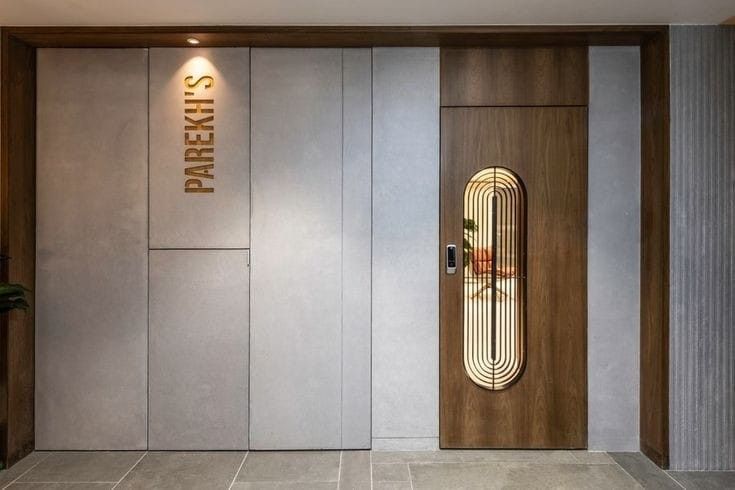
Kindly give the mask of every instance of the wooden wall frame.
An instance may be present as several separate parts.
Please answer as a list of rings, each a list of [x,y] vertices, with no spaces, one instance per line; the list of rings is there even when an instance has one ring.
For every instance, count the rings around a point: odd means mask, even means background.
[[[668,468],[669,462],[669,213],[670,120],[669,71],[669,37],[668,29],[648,39],[641,47],[641,251],[640,331],[640,450],[661,467]]]
[[[64,27],[2,27],[2,47],[0,113],[0,252],[13,258],[0,264],[0,281],[18,281],[33,289],[35,274],[35,114],[36,47],[118,47],[164,47],[187,46],[186,37],[195,36],[201,41],[200,46],[339,47],[406,46],[466,46],[641,45],[642,146],[641,159],[641,294],[640,449],[659,466],[668,466],[668,330],[669,128],[669,83],[668,26],[526,26],[330,27],[270,26]],[[33,297],[31,292],[31,309],[23,314],[15,312],[0,317],[0,462],[9,467],[34,449],[34,331]]]

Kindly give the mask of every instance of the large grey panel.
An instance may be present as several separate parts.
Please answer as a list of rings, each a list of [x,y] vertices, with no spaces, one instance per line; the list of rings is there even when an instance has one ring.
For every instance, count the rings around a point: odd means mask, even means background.
[[[163,48],[150,50],[150,248],[247,248],[249,244],[249,48]],[[213,192],[185,192],[185,181],[192,178],[199,181],[203,187],[214,188]],[[185,145],[185,134],[193,144]],[[214,101],[201,103],[199,109],[194,101]],[[214,164],[213,169],[196,168]],[[194,170],[185,176],[186,168]],[[206,145],[194,145],[203,141]],[[211,180],[204,175],[215,176]]]
[[[252,49],[252,161],[251,360],[251,407],[250,444],[255,449],[339,448],[341,443],[342,291],[342,51],[338,49]]]
[[[371,301],[371,165],[372,161],[371,120],[372,101],[371,86],[371,49],[345,49],[343,53],[343,194],[342,317],[342,448],[371,448],[371,380]]]
[[[372,262],[373,374],[372,382],[373,410],[373,439],[407,440],[415,447],[422,439],[434,446],[438,433],[438,327],[439,127],[439,50],[435,48],[375,48],[373,52],[373,258]]]
[[[686,470],[735,470],[735,90],[735,27],[695,26],[671,26],[671,146],[670,241],[670,462],[672,468]]]
[[[149,449],[184,450],[228,450],[247,449],[248,445],[248,251],[200,250],[161,250],[150,252],[150,294]]]
[[[147,272],[147,51],[140,49],[116,50],[38,50],[37,191],[36,392],[36,448],[41,449],[144,449],[146,445]]]
[[[590,94],[589,117],[588,302],[588,447],[593,450],[612,451],[639,451],[639,404],[640,276],[640,56],[638,47],[591,47],[589,51]]]

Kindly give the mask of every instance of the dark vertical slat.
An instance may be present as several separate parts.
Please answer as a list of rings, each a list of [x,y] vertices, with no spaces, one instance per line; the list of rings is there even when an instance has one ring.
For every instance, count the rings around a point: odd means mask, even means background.
[[[34,323],[33,294],[35,275],[35,83],[36,64],[35,50],[4,32],[2,40],[2,88],[0,125],[2,148],[1,156],[0,227],[0,253],[12,257],[0,267],[0,281],[21,283],[32,290],[28,295],[31,307],[25,312],[16,311],[0,316],[0,352],[2,359],[0,366],[0,423],[2,427],[0,435],[0,456],[5,466],[10,466],[34,449]]]
[[[641,265],[640,440],[641,450],[659,466],[667,467],[669,455],[669,401],[668,397],[669,335],[669,113],[669,55],[668,30],[646,40],[641,48],[641,168]]]

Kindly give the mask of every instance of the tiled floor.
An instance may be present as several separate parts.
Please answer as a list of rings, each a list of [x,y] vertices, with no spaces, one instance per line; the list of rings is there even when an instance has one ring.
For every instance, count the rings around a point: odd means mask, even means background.
[[[19,489],[95,490],[110,489],[148,489],[323,490],[331,489],[378,490],[488,489],[503,488],[534,489],[624,489],[628,488],[681,489],[735,488],[735,472],[663,472],[638,453],[592,453],[584,451],[477,451],[398,452],[343,451],[231,452],[35,452],[7,471],[0,471],[0,488]]]

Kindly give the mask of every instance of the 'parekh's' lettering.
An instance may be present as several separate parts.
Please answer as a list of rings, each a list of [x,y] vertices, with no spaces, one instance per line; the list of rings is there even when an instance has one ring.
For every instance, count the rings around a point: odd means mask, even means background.
[[[214,193],[214,169],[215,161],[214,150],[215,146],[214,113],[214,97],[207,97],[206,91],[214,86],[214,78],[210,76],[202,76],[196,79],[192,76],[186,76],[184,80],[184,148],[185,176],[184,189],[185,193]]]

